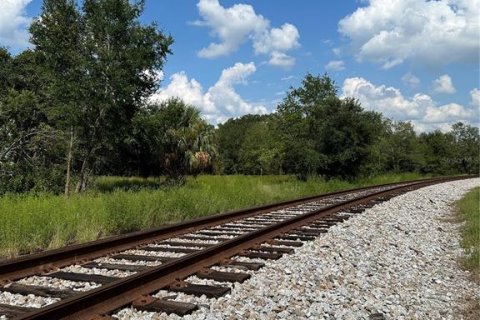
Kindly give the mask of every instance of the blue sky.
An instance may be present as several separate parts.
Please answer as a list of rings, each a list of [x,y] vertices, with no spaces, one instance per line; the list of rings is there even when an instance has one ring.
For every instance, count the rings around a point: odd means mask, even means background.
[[[337,83],[340,95],[358,97],[364,108],[378,111],[395,120],[409,120],[419,132],[435,129],[448,130],[452,123],[461,120],[478,126],[480,96],[479,79],[480,0],[446,0],[434,1],[414,0],[312,1],[308,0],[242,1],[195,0],[169,1],[147,0],[142,22],[147,23],[155,21],[164,32],[173,35],[175,43],[164,69],[160,90],[151,99],[162,100],[176,95],[200,108],[205,118],[214,124],[248,113],[265,113],[274,111],[290,86],[298,87],[306,73],[319,74],[328,73]],[[41,0],[1,0],[0,5],[0,45],[8,47],[12,53],[17,53],[29,46],[26,28],[32,19],[40,14]]]

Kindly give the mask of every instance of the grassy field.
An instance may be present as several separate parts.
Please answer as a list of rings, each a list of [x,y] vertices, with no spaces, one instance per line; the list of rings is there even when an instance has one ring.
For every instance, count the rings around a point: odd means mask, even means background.
[[[351,182],[335,180],[325,181],[317,178],[304,182],[290,176],[202,176],[195,178],[189,178],[185,186],[179,187],[162,187],[162,181],[154,179],[102,177],[97,178],[91,191],[66,199],[62,196],[47,194],[6,195],[0,198],[0,256],[7,257],[93,240],[103,237],[158,226],[167,223],[262,204],[368,185],[417,179],[421,176],[414,174],[402,174],[400,175],[387,175]]]
[[[480,188],[476,188],[471,191],[463,198],[457,202],[457,206],[461,221],[466,221],[462,231],[462,245],[465,249],[469,257],[465,259],[464,264],[467,269],[471,270],[473,274],[477,275],[476,280],[480,282],[480,206]]]

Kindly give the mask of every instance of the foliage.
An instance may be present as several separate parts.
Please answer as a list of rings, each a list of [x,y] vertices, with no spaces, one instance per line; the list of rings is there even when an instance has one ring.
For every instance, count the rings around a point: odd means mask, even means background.
[[[139,24],[139,17],[143,10],[143,1],[131,3],[127,0],[84,0],[82,11],[77,10],[75,0],[44,0],[40,18],[34,21],[30,29],[32,43],[36,45],[36,51],[44,57],[46,70],[52,78],[51,91],[59,124],[64,123],[61,129],[70,131],[71,138],[70,159],[75,145],[75,154],[78,158],[79,181],[77,191],[85,190],[87,175],[94,161],[113,148],[124,139],[126,130],[145,97],[154,92],[157,85],[156,72],[161,70],[173,40],[159,32],[155,25],[143,26]],[[68,173],[71,163],[67,162]]]
[[[278,108],[279,115],[281,119],[281,128],[286,145],[286,149],[284,168],[286,172],[296,173],[303,179],[312,174],[319,174],[329,178],[335,177],[352,178],[359,176],[362,167],[368,160],[370,148],[377,139],[377,134],[382,125],[381,115],[377,113],[363,110],[358,101],[349,98],[341,99],[337,96],[336,84],[326,75],[320,77],[307,74],[300,88],[292,88]]]
[[[274,117],[263,117],[264,120],[252,124],[248,131],[246,133],[239,151],[239,161],[242,165],[243,168],[242,172],[246,174],[280,174],[282,171],[282,165],[284,157],[284,145],[280,138],[279,132],[277,127],[278,119]]]
[[[453,148],[455,165],[458,172],[473,174],[476,173],[478,174],[480,169],[480,143],[479,128],[466,125],[460,122],[458,122],[452,126],[452,130],[449,134],[452,136],[454,144]]]
[[[149,98],[158,88],[160,74],[174,39],[159,31],[156,24],[142,25],[139,19],[144,9],[144,0],[44,0],[40,16],[33,20],[30,28],[32,48],[12,57],[5,48],[0,48],[0,193],[38,191],[69,194],[75,183],[77,192],[86,191],[89,176],[117,175],[165,178],[147,186],[160,188],[166,184],[184,182],[186,175],[196,175],[202,172],[228,174],[242,173],[256,175],[289,173],[307,181],[312,175],[327,179],[357,179],[390,172],[418,172],[424,174],[479,173],[479,129],[463,123],[455,124],[450,132],[436,131],[417,135],[411,123],[383,119],[381,114],[367,110],[356,99],[339,97],[335,83],[328,75],[316,76],[308,73],[297,88],[291,88],[274,113],[267,115],[245,115],[237,119],[231,119],[215,128],[202,119],[198,108],[185,104],[180,98],[152,104]],[[123,190],[141,188],[143,182],[127,183],[115,187]]]
[[[269,116],[253,115],[248,114],[237,119],[229,119],[224,123],[219,125],[216,131],[219,151],[219,162],[220,166],[219,171],[226,174],[243,173],[245,172],[240,158],[242,153],[241,149],[247,135],[255,124],[266,121]]]
[[[422,172],[434,172],[442,174],[447,174],[451,172],[451,160],[453,150],[451,149],[452,141],[450,136],[444,134],[438,130],[428,133],[422,133],[419,138],[419,141],[423,150],[425,161],[425,165],[421,169]]]
[[[64,140],[61,132],[57,132],[49,123],[46,114],[42,111],[40,99],[30,90],[18,91],[11,89],[0,105],[0,194],[6,191],[15,192],[22,192],[26,190],[37,190],[58,192],[58,187],[61,183],[63,174],[61,168],[54,164],[60,160],[57,155],[61,154]]]
[[[387,119],[379,132],[383,132],[370,150],[370,158],[364,170],[376,172],[388,172],[392,171],[397,173],[402,172],[414,172],[419,170],[424,167],[424,160],[420,143],[412,125],[410,122],[393,122]]]
[[[207,124],[200,116],[198,109],[186,104],[181,99],[172,99],[158,104],[151,104],[141,110],[134,119],[134,135],[130,150],[140,150],[138,157],[141,163],[140,167],[147,167],[147,173],[155,172],[166,174],[168,182],[182,182],[187,173],[196,174],[211,167],[217,153],[215,145],[213,127]]]

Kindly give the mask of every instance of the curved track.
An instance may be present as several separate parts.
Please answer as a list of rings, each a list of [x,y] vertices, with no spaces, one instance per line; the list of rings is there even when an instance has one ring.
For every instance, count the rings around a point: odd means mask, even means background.
[[[370,187],[305,198],[189,221],[184,223],[107,239],[15,259],[0,264],[0,278],[5,285],[0,290],[14,294],[42,296],[55,298],[54,303],[38,308],[0,304],[0,314],[8,318],[29,319],[80,319],[109,318],[112,313],[125,306],[132,306],[140,310],[173,313],[184,315],[197,309],[196,304],[177,302],[154,293],[160,290],[168,292],[181,292],[192,295],[205,295],[213,298],[222,296],[229,291],[229,287],[220,285],[226,282],[242,282],[252,275],[244,270],[254,270],[262,267],[261,259],[278,259],[284,254],[290,253],[304,241],[312,240],[333,225],[361,212],[366,208],[405,192],[425,186],[458,178],[447,178],[416,181]],[[60,290],[49,285],[50,279],[95,283],[94,288],[85,292],[79,292],[74,289]],[[206,279],[215,281],[216,285],[197,283],[188,279]],[[121,276],[106,276],[104,270],[125,271]],[[41,278],[43,282],[39,285],[34,282]]]

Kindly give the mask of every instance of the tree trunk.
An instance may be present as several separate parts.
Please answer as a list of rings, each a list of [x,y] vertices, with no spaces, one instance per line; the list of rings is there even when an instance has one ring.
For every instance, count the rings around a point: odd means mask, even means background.
[[[71,167],[73,148],[73,144],[74,138],[73,131],[73,127],[71,127],[70,132],[70,141],[67,159],[67,166],[65,184],[65,189],[64,193],[65,197],[69,197],[69,190],[71,174]]]
[[[84,191],[86,187],[86,182],[87,166],[88,156],[86,156],[83,161],[82,164],[81,170],[79,176],[79,180],[76,186],[76,193],[79,193]]]

